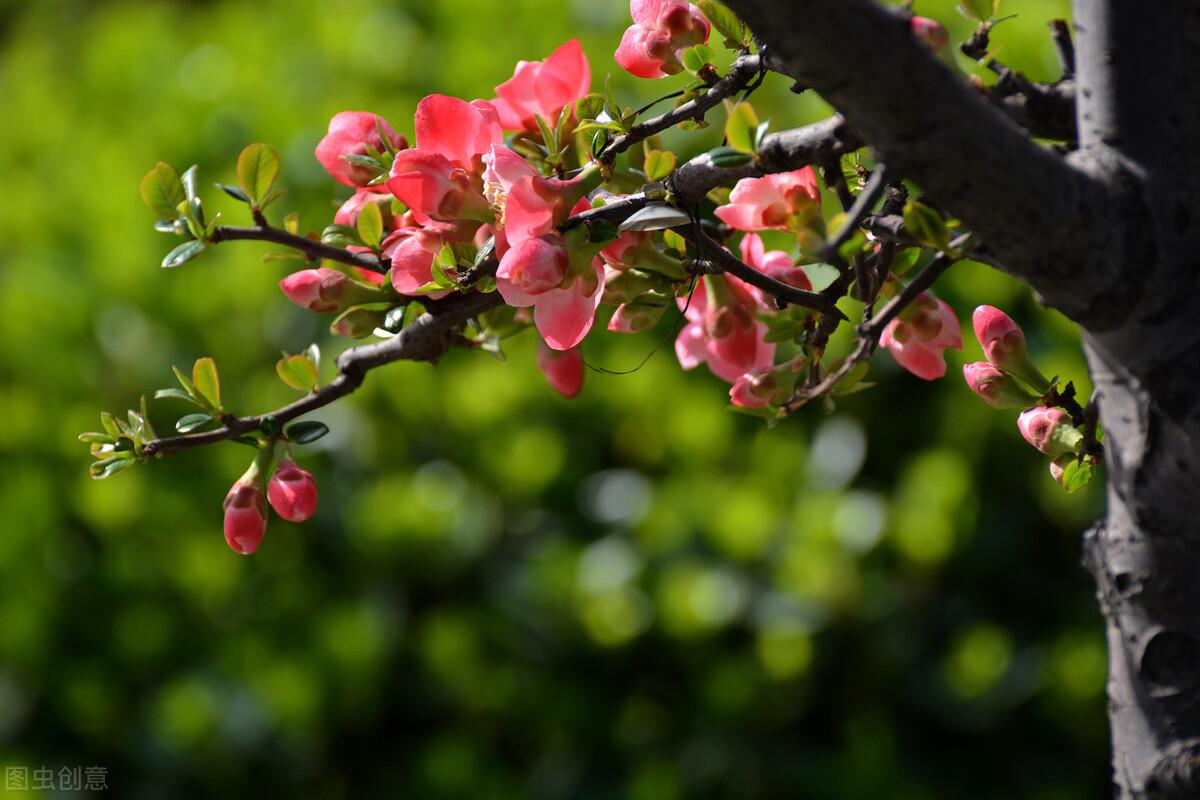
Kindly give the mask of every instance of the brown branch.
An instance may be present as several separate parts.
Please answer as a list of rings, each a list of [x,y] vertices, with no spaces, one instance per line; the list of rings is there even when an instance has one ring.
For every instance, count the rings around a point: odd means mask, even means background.
[[[215,430],[160,439],[149,442],[143,447],[142,456],[159,457],[236,438],[261,429],[264,423],[277,427],[328,404],[357,390],[370,370],[398,360],[435,360],[448,350],[458,329],[470,318],[503,303],[498,293],[472,293],[457,295],[431,304],[431,308],[393,337],[379,342],[355,347],[343,352],[336,362],[340,373],[331,382],[314,393],[272,412],[256,416],[233,418],[222,427]]]
[[[615,137],[600,153],[597,160],[609,163],[619,154],[641,141],[687,120],[702,120],[707,112],[724,100],[737,94],[762,70],[761,61],[758,55],[744,54],[735,60],[727,73],[701,95],[678,106],[656,117],[632,125],[628,131]]]
[[[344,249],[273,227],[260,225],[252,227],[218,226],[210,239],[213,244],[225,241],[246,240],[267,241],[293,248],[302,252],[311,260],[328,259],[373,272],[384,273],[388,270],[374,255],[353,253]]]

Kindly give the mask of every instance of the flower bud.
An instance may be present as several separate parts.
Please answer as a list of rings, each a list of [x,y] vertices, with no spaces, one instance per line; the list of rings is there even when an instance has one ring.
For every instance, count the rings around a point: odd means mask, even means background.
[[[737,406],[749,408],[759,408],[766,407],[777,392],[777,384],[773,375],[768,369],[756,368],[744,374],[733,383],[729,392],[731,403]]]
[[[577,346],[563,351],[553,349],[539,340],[537,356],[537,365],[553,389],[565,398],[570,399],[578,395],[581,390],[584,377],[584,362]]]
[[[291,459],[283,459],[268,484],[267,495],[271,506],[280,517],[293,522],[302,522],[311,517],[316,510],[318,501],[316,484],[311,474],[299,467]]]
[[[364,186],[376,176],[369,168],[352,163],[345,157],[366,155],[369,149],[381,153],[389,146],[393,149],[402,150],[408,146],[403,136],[396,133],[386,121],[374,114],[363,112],[347,112],[337,113],[330,121],[328,131],[317,146],[315,153],[318,160],[335,179],[345,184],[359,187]],[[381,130],[388,140],[386,146],[380,135]]]
[[[991,306],[978,306],[973,315],[974,330],[988,360],[999,368],[1023,381],[1037,391],[1045,391],[1049,384],[1028,358],[1025,338],[1022,330],[1007,314]]]
[[[969,387],[989,405],[997,409],[1024,408],[1029,406],[1038,399],[1023,389],[1015,379],[1001,370],[992,363],[984,361],[964,365],[963,370],[964,377]]]
[[[525,240],[508,250],[502,259],[496,277],[506,280],[511,286],[527,295],[539,295],[558,287],[564,281],[569,265],[569,257],[559,237],[550,235]]]
[[[1049,471],[1053,479],[1062,485],[1066,467],[1072,462],[1076,460],[1077,456],[1072,453],[1067,453],[1051,461],[1049,465]]]
[[[267,521],[266,500],[263,495],[257,464],[233,485],[224,501],[224,535],[229,546],[238,553],[248,555],[254,553],[260,544],[264,534]]]
[[[911,20],[911,29],[914,36],[934,52],[940,54],[949,46],[950,40],[949,34],[941,23],[933,19],[918,16],[914,16]]]
[[[1076,452],[1083,436],[1071,423],[1070,417],[1062,409],[1049,407],[1038,407],[1023,412],[1018,419],[1018,426],[1024,438],[1033,446],[1043,453],[1054,457]]]
[[[302,270],[287,276],[280,283],[280,287],[289,300],[301,307],[311,311],[324,313],[338,310],[341,298],[348,280],[346,275],[340,271],[326,268]]]
[[[660,320],[667,306],[661,305],[653,305],[634,302],[619,304],[609,321],[607,328],[610,332],[627,333],[637,333],[654,327]]]

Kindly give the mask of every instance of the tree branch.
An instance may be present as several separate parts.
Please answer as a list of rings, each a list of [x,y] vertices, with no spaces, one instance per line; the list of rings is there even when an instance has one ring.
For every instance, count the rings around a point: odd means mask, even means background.
[[[220,226],[216,228],[210,241],[215,244],[223,241],[246,240],[268,241],[302,251],[311,260],[328,259],[377,273],[385,273],[388,269],[374,255],[354,253],[344,249],[273,227],[259,225],[252,227]]]
[[[1037,145],[999,111],[987,104],[909,33],[909,23],[871,0],[796,0],[785,5],[769,0],[729,0],[729,4],[772,52],[772,62],[801,84],[814,88],[845,116],[855,132],[879,151],[881,159],[917,183],[978,234],[1007,270],[1028,281],[1052,304],[1076,320],[1101,325],[1114,325],[1124,314],[1120,260],[1097,260],[1094,254],[1116,244],[1112,230],[1123,209],[1107,167],[1080,167]]]

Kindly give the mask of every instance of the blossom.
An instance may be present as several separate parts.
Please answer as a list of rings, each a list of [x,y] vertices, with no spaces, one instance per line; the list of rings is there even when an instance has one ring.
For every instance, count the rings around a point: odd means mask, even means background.
[[[880,345],[889,349],[897,363],[913,374],[926,380],[933,380],[944,376],[946,368],[943,353],[946,348],[962,349],[960,324],[951,307],[943,301],[935,299],[927,293],[922,293],[900,316],[889,323],[880,338]]]
[[[290,459],[283,459],[268,483],[267,494],[271,506],[281,518],[294,522],[303,522],[312,516],[317,506],[317,491],[315,481],[310,473],[302,469]]]
[[[764,341],[768,326],[756,319],[755,314],[761,302],[759,293],[738,280],[724,275],[705,276],[703,289],[693,292],[689,302],[685,297],[677,300],[688,321],[676,339],[675,352],[682,367],[686,370],[693,369],[701,363],[707,363],[713,374],[731,384],[745,373],[757,368],[770,367],[774,359],[775,345]]]
[[[389,146],[394,150],[403,150],[408,146],[404,136],[396,133],[384,119],[372,113],[344,111],[334,115],[330,121],[327,134],[318,144],[315,150],[315,156],[335,180],[350,186],[364,187],[376,174],[368,167],[351,163],[345,157],[351,155],[366,155],[369,149],[381,153]],[[380,129],[389,140],[386,146],[380,135]]]
[[[710,29],[708,21],[697,7],[684,0],[631,0],[630,9],[634,24],[626,30],[614,55],[618,64],[635,76],[645,78],[657,78],[678,73],[682,69],[678,54],[692,45],[704,43],[708,40]]]
[[[1026,441],[1043,453],[1055,457],[1076,451],[1083,435],[1072,425],[1070,416],[1060,408],[1046,407],[1036,407],[1023,412],[1018,419],[1018,427]]]
[[[590,82],[590,67],[578,39],[573,39],[560,46],[543,61],[537,62],[518,61],[512,78],[496,87],[497,97],[491,101],[504,130],[533,132],[539,130],[535,118],[540,115],[552,127],[563,109],[588,93]]]
[[[460,99],[441,95],[429,95],[419,102],[415,116],[416,147],[398,153],[392,165],[387,185],[388,190],[415,212],[423,217],[446,221],[464,218],[490,222],[492,216],[490,205],[483,194],[483,155],[489,152],[494,144],[501,144],[503,134],[495,109],[485,101],[479,100],[469,103]]]
[[[947,50],[950,42],[949,34],[943,25],[936,20],[915,15],[911,20],[910,25],[913,35],[935,53],[941,54]]]
[[[768,406],[777,393],[778,387],[771,371],[763,368],[755,368],[744,374],[734,381],[729,392],[730,400],[733,405],[748,408],[762,408]]]
[[[715,211],[716,216],[733,228],[746,231],[769,229],[785,229],[797,230],[807,227],[819,211],[820,195],[815,174],[811,167],[807,166],[795,171],[767,175],[759,178],[744,178],[738,181],[730,195],[730,203],[719,207]]]
[[[391,261],[390,277],[392,286],[398,293],[409,295],[416,294],[433,280],[432,267],[433,261],[445,244],[456,242],[470,242],[475,235],[478,224],[467,220],[445,223],[434,220],[417,221],[416,215],[410,212],[402,216],[395,231],[382,243],[382,254]],[[429,295],[436,298],[438,293]]]
[[[223,503],[224,513],[224,536],[229,546],[238,553],[248,555],[256,551],[260,544],[264,534],[267,521],[266,503],[258,475],[256,464],[232,486]]]
[[[565,398],[570,399],[578,395],[582,387],[584,376],[584,362],[578,346],[563,350],[555,349],[548,346],[543,342],[539,342],[536,360],[538,367],[554,390]]]
[[[812,285],[805,271],[794,264],[792,257],[784,251],[777,250],[767,251],[760,236],[754,233],[747,233],[740,242],[740,251],[745,262],[759,271],[781,282],[802,290],[811,291]]]
[[[497,287],[506,304],[516,307],[534,307],[534,323],[547,345],[556,350],[567,350],[578,344],[591,329],[596,311],[601,299],[604,274],[600,262],[585,251],[572,264],[571,251],[563,238],[553,234],[538,237],[528,238],[508,248],[502,257],[496,275]]]
[[[1013,378],[990,362],[983,361],[964,365],[963,370],[964,377],[969,387],[989,405],[998,409],[1026,407],[1036,400],[1034,396],[1025,391]]]

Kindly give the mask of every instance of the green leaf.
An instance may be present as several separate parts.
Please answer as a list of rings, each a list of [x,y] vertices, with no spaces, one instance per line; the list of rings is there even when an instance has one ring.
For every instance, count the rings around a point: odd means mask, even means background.
[[[753,154],[745,151],[738,150],[732,147],[725,146],[721,146],[708,151],[708,156],[714,167],[727,168],[741,166],[746,164],[753,160]]]
[[[321,353],[319,345],[314,342],[302,353],[309,359],[319,374],[319,370],[321,361]]]
[[[109,435],[116,437],[120,435],[121,431],[114,416],[107,411],[103,411],[100,415],[102,426]]]
[[[285,435],[289,441],[298,444],[306,444],[316,441],[330,432],[328,426],[318,421],[301,421],[293,424],[285,429]]]
[[[215,183],[217,187],[233,198],[242,202],[251,203],[249,196],[240,188],[232,185],[221,183]]]
[[[693,74],[697,74],[706,66],[715,64],[717,58],[715,53],[709,46],[702,44],[697,44],[687,49],[683,54],[681,61],[684,68],[689,72]]]
[[[357,230],[348,226],[339,224],[331,224],[324,229],[321,236],[321,242],[323,243],[341,247],[354,246],[360,246],[364,244],[360,238]]]
[[[383,221],[381,212],[378,205],[372,202],[365,205],[361,210],[358,216],[356,229],[359,236],[366,245],[374,250],[378,250],[382,240],[383,230]]]
[[[171,250],[163,260],[161,264],[161,268],[174,268],[183,264],[193,259],[205,250],[206,244],[199,240],[191,240],[180,245]]]
[[[294,235],[299,235],[299,230],[300,218],[298,212],[293,211],[284,216],[282,222],[285,230]]]
[[[304,354],[290,355],[286,355],[276,363],[276,371],[281,380],[291,388],[307,393],[318,389],[318,373],[316,365]]]
[[[647,180],[652,182],[661,180],[669,175],[675,168],[677,161],[676,155],[672,151],[651,150],[646,153],[643,167]]]
[[[727,6],[716,0],[699,0],[696,4],[711,24],[727,41],[731,49],[737,49],[751,43],[751,37],[748,29]]]
[[[108,434],[96,432],[86,432],[78,435],[78,440],[84,443],[95,444],[111,444],[116,441],[116,437]]]
[[[213,417],[205,413],[194,413],[183,416],[175,424],[175,429],[180,433],[186,434],[196,430],[201,427],[213,421]]]
[[[731,106],[725,129],[725,134],[728,146],[736,150],[747,153],[754,153],[760,122],[752,106],[744,102]]]
[[[99,480],[108,478],[115,474],[136,464],[136,458],[131,452],[93,462],[88,468],[91,478]]]
[[[240,154],[237,163],[238,183],[255,205],[265,205],[263,200],[272,187],[279,171],[280,163],[279,155],[275,148],[268,144],[256,143],[245,147]]]
[[[210,407],[219,410],[221,406],[221,390],[218,372],[213,357],[203,357],[196,360],[193,366],[192,377],[193,386],[203,399],[207,401]]]
[[[581,120],[588,119],[594,119],[600,114],[604,107],[604,98],[602,94],[592,92],[580,98],[576,102],[575,107],[577,119]]]
[[[918,241],[928,246],[944,251],[949,245],[949,232],[940,213],[930,207],[915,201],[908,201],[903,210],[903,217],[906,230]]]
[[[606,220],[601,219],[597,219],[587,223],[588,233],[588,241],[595,244],[604,243],[617,239],[619,235],[619,230],[616,225]]]
[[[1068,493],[1072,493],[1086,486],[1093,479],[1094,471],[1092,464],[1088,460],[1079,461],[1072,457],[1063,469],[1062,482],[1064,490]]]
[[[558,138],[555,132],[541,115],[535,114],[535,120],[540,132],[547,151],[551,153],[555,152],[559,149],[558,144]]]
[[[186,393],[197,403],[201,403],[202,401],[190,379],[179,368],[172,366],[173,375],[174,374]]]
[[[194,403],[194,399],[185,391],[173,387],[157,390],[154,395],[154,399],[167,399],[167,398],[183,400]]]
[[[841,378],[836,382],[832,390],[834,394],[841,395],[851,394],[859,391],[863,380],[868,372],[869,366],[868,361],[862,361],[855,365]]]
[[[182,182],[174,168],[164,162],[160,162],[145,175],[140,184],[140,194],[145,204],[162,219],[171,220],[177,216],[176,208],[185,198]]]
[[[181,178],[182,187],[184,191],[185,199],[190,201],[197,196],[197,181],[198,165],[193,165],[184,172]]]
[[[959,8],[962,13],[971,18],[980,22],[984,22],[992,18],[998,10],[999,0],[959,0]]]

